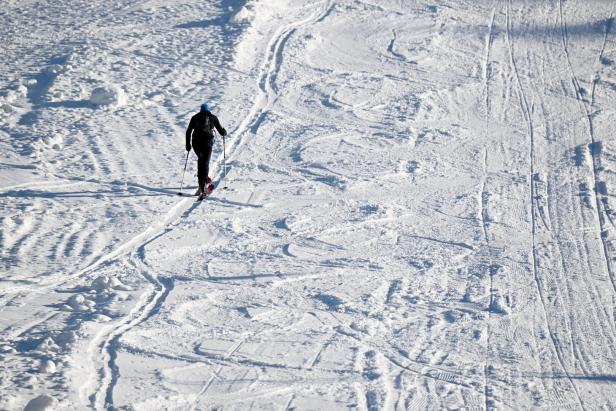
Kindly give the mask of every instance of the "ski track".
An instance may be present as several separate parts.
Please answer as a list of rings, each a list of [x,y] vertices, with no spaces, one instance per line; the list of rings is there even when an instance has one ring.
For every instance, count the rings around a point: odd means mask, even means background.
[[[90,368],[95,369],[91,373],[100,377],[90,376],[90,381],[85,383],[86,388],[81,397],[92,398],[91,406],[96,409],[112,408],[113,387],[117,382],[119,371],[115,363],[116,353],[121,337],[128,331],[149,318],[157,311],[172,288],[172,284],[167,281],[162,281],[154,275],[148,273],[143,266],[143,251],[145,246],[168,232],[169,225],[177,221],[188,204],[193,202],[189,199],[183,199],[174,205],[160,223],[138,234],[111,252],[102,256],[94,263],[77,273],[77,278],[93,273],[103,264],[120,263],[128,256],[131,265],[150,283],[151,291],[142,294],[139,301],[127,316],[115,323],[106,331],[100,332],[90,341],[88,349]],[[92,387],[98,387],[93,395],[89,391]],[[64,285],[60,283],[53,286]],[[100,367],[95,364],[102,363]]]
[[[253,99],[254,103],[249,113],[233,133],[236,137],[233,141],[229,149],[230,153],[239,153],[243,144],[248,138],[243,136],[248,132],[256,134],[260,125],[267,113],[276,96],[275,80],[281,67],[282,61],[282,51],[286,42],[296,29],[311,23],[315,23],[321,20],[327,16],[331,10],[333,4],[328,0],[324,1],[324,10],[315,15],[282,27],[273,35],[268,44],[266,53],[257,82],[259,94]]]
[[[528,100],[521,82],[519,72],[514,53],[514,46],[511,35],[511,17],[510,12],[511,4],[511,0],[508,0],[506,11],[507,40],[508,44],[511,64],[513,67],[518,87],[520,105],[527,123],[527,133],[529,140],[529,157],[530,173],[529,177],[532,233],[532,243],[531,262],[536,289],[540,299],[546,328],[559,364],[574,392],[579,405],[583,410],[584,406],[577,387],[573,381],[564,363],[560,349],[551,327],[547,308],[546,307],[546,301],[539,277],[538,254],[536,243],[537,228],[536,213],[536,198],[534,181],[535,177],[534,127],[532,119],[532,115]]]
[[[485,59],[483,65],[483,70],[485,101],[485,137],[487,141],[490,131],[491,104],[490,99],[490,79],[491,73],[490,66],[491,50],[492,52],[494,30],[496,11],[496,6],[492,10],[485,42]],[[482,229],[486,247],[490,247],[489,232],[489,217],[488,213],[489,201],[489,192],[487,191],[488,177],[488,148],[484,146],[483,155],[483,172],[481,184],[479,203],[480,203],[480,217],[482,224]],[[491,350],[490,340],[492,317],[492,308],[494,305],[494,276],[490,270],[489,285],[490,297],[486,330],[487,335],[486,340],[486,348],[488,356]],[[483,366],[484,382],[484,405],[486,410],[490,410],[490,390],[489,373],[490,367],[486,359]]]
[[[580,94],[581,87],[572,65],[568,45],[568,31],[563,9],[563,0],[559,0],[559,12],[561,28],[563,50],[566,57],[567,65],[570,72],[572,81],[575,87],[576,96],[580,106],[581,111],[585,115],[588,125],[589,144],[592,170],[592,182],[593,190],[591,190],[595,205],[596,219],[598,222],[597,231],[598,229],[597,237],[601,239],[603,251],[604,263],[610,278],[614,292],[616,293],[616,279],[610,256],[610,251],[604,233],[608,233],[605,220],[605,214],[602,210],[602,204],[599,198],[599,190],[600,179],[598,174],[600,167],[600,158],[597,158],[600,154],[593,152],[598,143],[595,136],[592,108],[594,104],[595,84],[593,81],[593,88],[591,96],[591,100],[588,105],[583,99]],[[609,29],[607,27],[602,48],[600,52],[599,61],[603,53],[603,49],[609,33]],[[613,7],[610,16],[610,19],[613,15]]]
[[[137,267],[137,269],[151,285],[152,291],[141,296],[141,300],[129,315],[114,325],[111,331],[91,341],[91,347],[96,346],[96,350],[89,348],[90,352],[96,351],[94,357],[103,356],[103,368],[96,373],[102,376],[98,382],[89,385],[99,387],[94,395],[87,395],[92,399],[92,406],[96,409],[113,409],[113,389],[119,377],[119,369],[116,363],[117,351],[121,337],[132,329],[153,316],[158,311],[171,290],[170,284],[160,280],[156,275],[148,274],[144,268]],[[136,236],[114,251],[102,257],[96,263],[77,274],[80,275],[95,270],[97,266],[125,254],[137,252],[138,258],[131,258],[131,264],[143,265],[143,251],[145,246],[168,232],[168,225],[178,219],[179,210],[185,209],[190,200],[186,199],[177,203],[167,214],[163,220],[163,229],[157,228],[150,228]],[[272,38],[264,64],[267,69],[258,82],[261,93],[267,95],[266,99],[269,103],[275,93],[275,81],[276,75],[280,68],[282,57],[282,50],[286,41],[293,33],[296,27],[306,25],[313,21],[317,21],[328,13],[330,6],[326,4],[325,11],[313,17],[289,25],[283,28]],[[245,131],[250,130],[255,135],[260,121],[267,111],[267,105],[255,107],[250,111],[256,113],[251,116],[254,120],[251,126],[241,127],[233,133],[238,135],[228,152],[230,159],[234,151],[238,150]],[[214,379],[214,375],[197,395],[195,401],[207,390]],[[225,359],[229,358],[241,344],[240,341],[236,347],[229,352]],[[92,363],[101,362],[93,359]],[[221,371],[222,365],[215,374]]]

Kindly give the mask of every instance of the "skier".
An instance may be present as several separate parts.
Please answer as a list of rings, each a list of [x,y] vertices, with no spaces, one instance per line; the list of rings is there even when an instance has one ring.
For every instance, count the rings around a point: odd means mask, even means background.
[[[200,112],[192,116],[186,131],[186,150],[190,151],[192,147],[198,158],[198,176],[199,194],[200,198],[208,194],[206,191],[206,185],[212,180],[208,177],[209,171],[209,164],[213,146],[214,136],[212,131],[214,127],[223,138],[227,133],[225,129],[221,126],[217,117],[210,112],[208,105],[205,103],[200,106]]]

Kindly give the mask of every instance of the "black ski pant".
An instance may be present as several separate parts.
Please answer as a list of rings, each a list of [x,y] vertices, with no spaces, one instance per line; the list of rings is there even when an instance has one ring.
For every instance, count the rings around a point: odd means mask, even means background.
[[[193,148],[198,158],[198,179],[199,188],[202,192],[207,184],[207,180],[209,173],[209,164],[211,157],[213,145],[209,144],[205,144],[205,145]]]

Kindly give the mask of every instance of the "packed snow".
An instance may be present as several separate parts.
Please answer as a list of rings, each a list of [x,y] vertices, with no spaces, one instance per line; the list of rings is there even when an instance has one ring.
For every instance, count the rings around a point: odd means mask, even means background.
[[[612,207],[616,185],[616,32],[613,1],[329,0],[119,0],[5,1],[0,9],[0,250],[0,410],[96,409],[101,410],[318,409],[616,409],[616,211]],[[189,119],[206,101],[230,134],[216,139],[210,174],[218,188],[200,204],[190,195],[196,187],[196,156],[191,152],[183,181],[184,135]]]

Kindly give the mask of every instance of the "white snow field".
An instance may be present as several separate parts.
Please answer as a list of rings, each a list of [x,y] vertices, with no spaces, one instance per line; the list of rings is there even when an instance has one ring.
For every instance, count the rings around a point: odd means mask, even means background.
[[[0,9],[0,410],[143,410],[278,409],[317,410],[555,409],[578,410],[616,409],[616,52],[615,1],[606,0],[216,0],[3,0]],[[203,203],[179,195],[185,158],[184,135],[188,120],[206,101],[227,129],[225,177],[222,138],[217,137],[210,175],[219,186]],[[196,156],[190,153],[183,192],[195,191]]]

